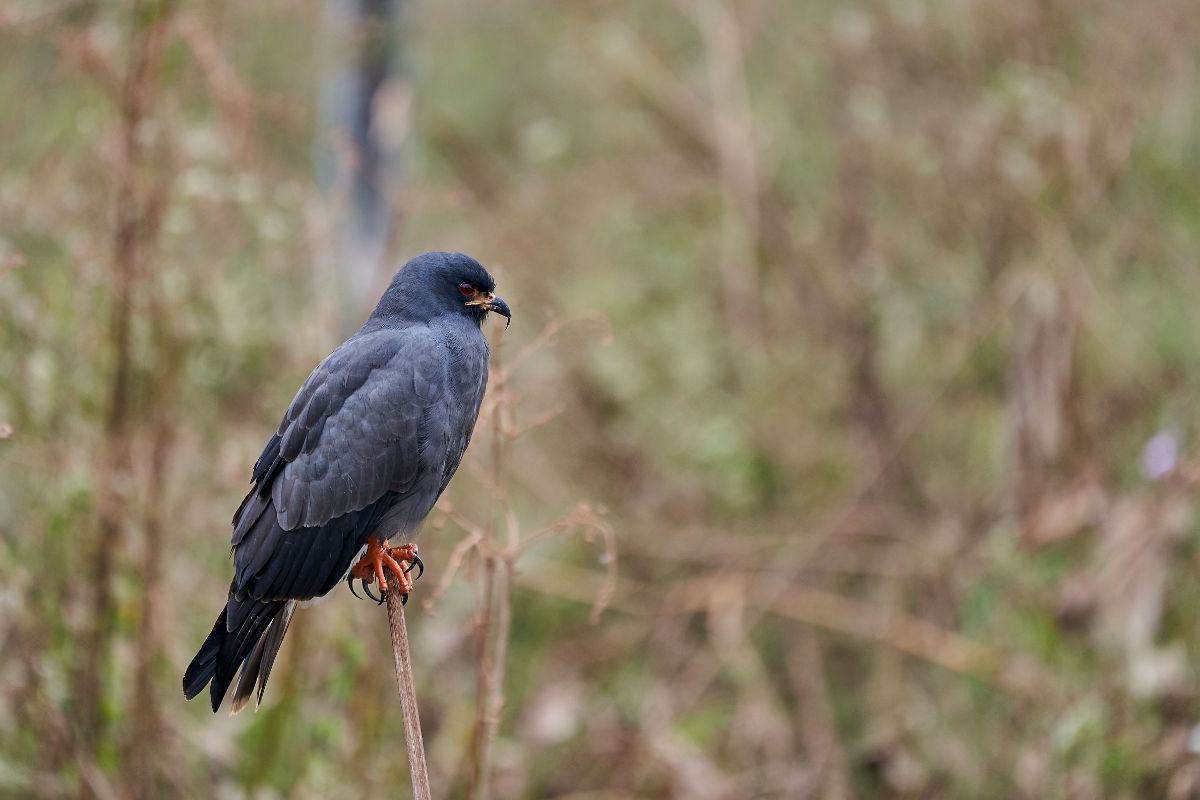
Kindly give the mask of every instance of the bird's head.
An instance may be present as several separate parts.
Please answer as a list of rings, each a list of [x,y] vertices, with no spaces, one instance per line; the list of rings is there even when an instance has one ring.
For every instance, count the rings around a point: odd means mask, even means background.
[[[447,314],[462,314],[481,324],[489,312],[495,312],[511,322],[511,312],[506,302],[494,294],[496,283],[484,267],[474,259],[461,253],[429,252],[411,259],[396,274],[372,315],[373,318],[397,316],[404,319],[422,322]]]

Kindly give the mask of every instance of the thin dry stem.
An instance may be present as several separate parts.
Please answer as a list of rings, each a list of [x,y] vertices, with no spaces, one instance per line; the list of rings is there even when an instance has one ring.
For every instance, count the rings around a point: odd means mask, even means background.
[[[1052,673],[1031,659],[1018,658],[998,648],[935,625],[890,606],[876,605],[811,586],[793,586],[781,595],[774,592],[757,573],[730,573],[720,578],[722,583],[741,581],[753,587],[746,597],[746,626],[766,613],[787,618],[821,629],[877,643],[948,670],[979,680],[1013,696],[1041,700],[1049,698],[1058,684]],[[667,592],[626,578],[618,579],[616,596],[609,606],[621,612],[637,616],[699,613],[707,610],[713,578],[679,581]],[[594,572],[546,562],[520,576],[521,586],[538,592],[579,602],[591,602],[600,591]]]
[[[498,528],[494,514],[485,531],[484,543],[485,573],[484,594],[478,621],[478,668],[477,703],[471,763],[473,768],[468,795],[477,800],[487,800],[489,789],[491,746],[498,729],[500,709],[503,703],[503,678],[511,616],[512,561],[506,552],[502,558],[497,555]],[[503,368],[501,340],[494,346],[492,362],[497,377],[494,386],[495,407],[492,416],[492,493],[495,507],[507,513],[509,499],[505,487],[507,438],[504,433],[505,412],[508,408],[507,375]],[[509,546],[520,537],[515,528],[509,527]],[[491,632],[493,616],[498,616],[495,634]]]
[[[504,363],[499,338],[493,347],[491,388],[480,414],[480,426],[487,424],[491,434],[490,470],[472,473],[491,493],[493,514],[486,523],[476,523],[447,503],[441,505],[446,519],[461,528],[466,535],[454,548],[444,576],[426,604],[433,604],[468,563],[483,570],[477,588],[478,602],[474,628],[477,675],[475,720],[465,760],[466,794],[472,800],[485,800],[489,795],[493,743],[497,736],[505,703],[504,682],[512,620],[512,593],[517,581],[516,562],[534,543],[569,532],[579,532],[587,543],[601,538],[608,577],[593,603],[592,619],[595,623],[615,592],[616,583],[616,546],[614,532],[603,518],[606,509],[581,503],[568,515],[524,537],[508,493],[508,462],[511,443],[527,432],[550,422],[563,411],[556,406],[521,426],[514,419],[514,395],[508,379],[525,359],[550,344],[563,328],[575,322],[598,321],[604,324],[603,336],[611,334],[603,317],[586,316],[564,319],[550,319],[537,336]]]
[[[495,558],[484,557],[484,576],[475,627],[477,672],[476,699],[476,711],[468,763],[468,787],[467,796],[472,800],[481,800],[485,797],[488,768],[487,760],[490,753],[489,743],[486,739],[487,704],[490,693],[488,678],[491,671],[488,644],[490,640],[491,615],[493,605],[495,574]]]
[[[404,721],[406,745],[415,800],[430,800],[431,794],[412,667],[402,596],[396,592],[390,592],[386,595],[396,673],[397,687],[400,698]]]
[[[97,477],[98,498],[90,580],[92,624],[86,635],[87,647],[76,669],[77,715],[83,748],[93,749],[105,736],[109,725],[103,709],[106,680],[112,666],[112,645],[118,634],[114,580],[122,561],[132,501],[125,485],[134,469],[132,442],[138,426],[134,329],[149,256],[155,246],[166,199],[167,179],[152,180],[148,177],[151,152],[144,133],[158,94],[162,61],[169,40],[173,3],[165,2],[155,7],[159,14],[153,23],[135,25],[130,33],[130,53],[118,94],[111,99],[120,111],[117,157],[113,167],[116,193],[110,271],[113,290],[108,333],[113,360]],[[76,50],[64,43],[64,50],[76,53],[81,69],[96,69],[97,81],[112,92],[109,82],[117,71],[84,37],[75,41]],[[85,797],[94,794],[85,783]]]

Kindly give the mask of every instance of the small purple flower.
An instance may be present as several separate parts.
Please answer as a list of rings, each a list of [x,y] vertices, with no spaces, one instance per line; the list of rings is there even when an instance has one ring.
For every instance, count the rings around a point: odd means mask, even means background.
[[[1178,463],[1179,451],[1179,443],[1175,433],[1167,431],[1161,431],[1151,438],[1144,447],[1141,456],[1141,466],[1144,477],[1150,480],[1160,480],[1172,471]]]

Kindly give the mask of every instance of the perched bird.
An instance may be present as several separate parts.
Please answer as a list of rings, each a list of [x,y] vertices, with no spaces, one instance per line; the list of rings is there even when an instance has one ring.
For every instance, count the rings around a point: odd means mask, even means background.
[[[386,569],[405,598],[413,585],[408,572],[421,563],[414,545],[389,548],[389,539],[410,537],[429,513],[459,466],[476,421],[487,382],[489,347],[480,327],[490,310],[512,320],[508,305],[494,294],[494,280],[477,261],[460,253],[438,253],[418,255],[399,270],[365,324],[314,369],[291,403],[279,427],[254,465],[251,489],[233,516],[234,575],[223,611],[183,677],[183,692],[189,700],[209,685],[213,712],[217,711],[236,674],[241,671],[232,699],[233,714],[245,706],[256,689],[260,704],[272,666],[298,601],[326,594],[342,580],[378,583],[382,593],[390,589]]]

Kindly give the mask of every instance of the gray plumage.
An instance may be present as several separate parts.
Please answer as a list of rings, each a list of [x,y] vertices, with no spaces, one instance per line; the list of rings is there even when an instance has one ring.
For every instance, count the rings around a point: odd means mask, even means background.
[[[234,692],[233,711],[243,708],[257,686],[259,702],[297,602],[325,594],[340,582],[372,533],[382,540],[411,537],[455,473],[468,444],[487,385],[488,345],[480,327],[489,310],[510,317],[508,306],[493,295],[494,281],[477,261],[458,253],[427,253],[408,262],[396,275],[364,326],[318,365],[300,389],[254,467],[252,487],[233,518],[234,575],[225,608],[184,676],[184,695],[190,700],[208,684],[215,712],[239,668],[242,673]]]

